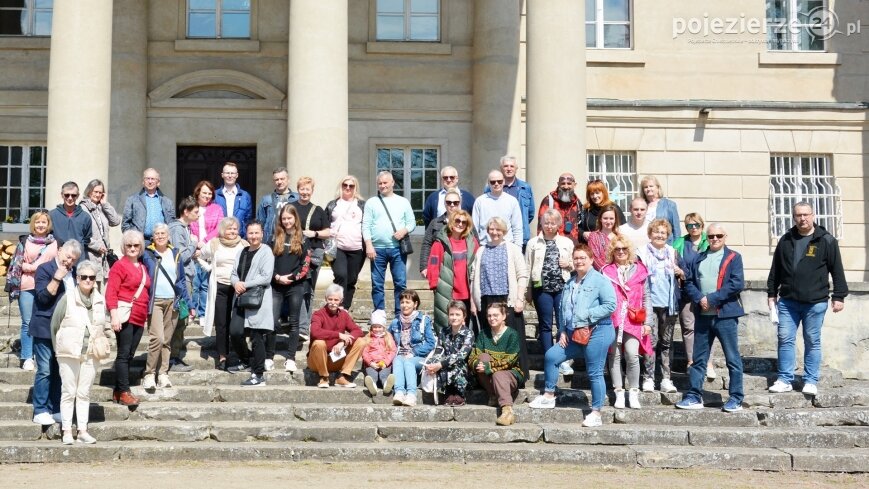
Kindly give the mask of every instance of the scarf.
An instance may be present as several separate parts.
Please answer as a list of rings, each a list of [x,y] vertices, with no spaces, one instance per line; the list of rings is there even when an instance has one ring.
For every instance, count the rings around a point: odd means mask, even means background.
[[[406,316],[402,313],[400,313],[400,322],[404,325],[411,325],[416,318],[417,318],[419,314],[419,310],[414,310],[411,314]]]
[[[56,241],[52,234],[49,234],[44,237],[37,237],[30,234],[27,238],[27,242],[38,245],[46,246]]]
[[[232,240],[221,237],[218,238],[220,243],[225,247],[232,248],[233,248],[238,245],[238,244],[241,240],[241,236],[237,236],[236,238]]]

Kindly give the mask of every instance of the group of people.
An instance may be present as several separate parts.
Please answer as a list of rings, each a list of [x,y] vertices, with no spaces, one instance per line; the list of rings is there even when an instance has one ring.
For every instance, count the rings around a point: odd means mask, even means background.
[[[396,193],[391,172],[377,174],[377,198],[363,200],[355,176],[340,179],[335,198],[323,208],[311,202],[315,181],[301,176],[293,192],[285,167],[273,170],[274,191],[263,197],[254,211],[251,196],[237,185],[238,169],[231,161],[224,165],[219,189],[204,180],[177,206],[159,189],[159,172],[146,169],[141,191],[127,199],[121,216],[107,200],[104,182],[91,180],[81,201],[76,182],[64,183],[58,208],[31,216],[29,236],[23,236],[10,266],[9,283],[21,310],[21,368],[36,371],[33,400],[35,423],[61,422],[66,442],[72,443],[72,411],[77,409],[78,441],[92,443],[86,429],[88,392],[110,328],[117,340],[114,401],[130,406],[140,402],[130,391],[129,364],[147,327],[149,336],[143,389],[171,388],[169,372],[191,370],[182,358],[186,318],[198,319],[206,335],[215,335],[215,368],[232,372],[251,371],[243,386],[265,385],[264,373],[275,368],[276,335],[286,323],[289,340],[285,369],[294,373],[300,340],[310,340],[307,367],[319,375],[318,387],[328,388],[332,372],[337,386],[355,387],[350,374],[361,356],[367,391],[392,395],[394,405],[415,405],[419,381],[447,405],[463,406],[467,387],[475,381],[489,392],[490,404],[500,407],[499,424],[513,423],[512,402],[530,374],[523,310],[532,301],[538,316],[537,340],[545,353],[545,392],[530,403],[532,408],[554,407],[558,375],[572,375],[571,359],[584,356],[592,388],[592,411],[583,424],[595,427],[605,395],[604,370],[609,369],[617,408],[640,408],[639,391],[654,391],[677,392],[671,378],[672,339],[678,318],[689,360],[691,387],[677,408],[702,408],[702,379],[715,376],[709,352],[715,337],[721,342],[730,378],[726,411],[739,411],[743,397],[737,331],[744,281],[741,255],[726,246],[727,231],[721,223],[707,226],[697,212],[684,216],[685,234],[680,237],[677,204],[665,198],[657,177],[642,178],[640,195],[632,200],[628,221],[601,180],[588,181],[584,205],[575,191],[577,181],[571,173],[561,174],[556,187],[536,207],[530,185],[516,177],[516,159],[508,156],[488,176],[488,184],[479,198],[460,187],[457,169],[447,166],[440,171],[444,187],[428,196],[423,212],[425,228],[419,268],[435,295],[432,315],[419,311],[420,295],[406,288],[407,239],[417,224],[409,201]],[[802,322],[806,347],[804,393],[816,394],[820,361],[820,331],[828,296],[827,275],[833,275],[833,311],[841,311],[847,291],[837,240],[815,223],[811,206],[803,201],[794,207],[795,226],[778,243],[769,278],[770,309],[777,316],[779,332],[779,378],[769,390],[780,393],[792,389],[796,330]],[[371,262],[373,313],[367,336],[349,315],[358,278],[366,258]],[[335,282],[326,290],[324,307],[315,311],[313,298],[319,267],[330,260]],[[387,321],[384,285],[388,268],[394,285],[394,320]],[[123,231],[121,257],[111,249],[108,228],[121,224]],[[530,223],[537,217],[537,236],[531,234]],[[233,350],[239,361],[229,365]]]

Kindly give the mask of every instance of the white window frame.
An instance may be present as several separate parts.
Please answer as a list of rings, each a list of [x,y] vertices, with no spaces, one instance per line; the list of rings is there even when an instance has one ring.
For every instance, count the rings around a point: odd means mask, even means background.
[[[7,200],[5,206],[0,206],[0,218],[4,223],[14,210],[18,210],[18,217],[13,219],[13,222],[28,222],[31,214],[37,210],[44,208],[45,198],[45,183],[47,163],[47,147],[43,145],[12,144],[2,143],[0,147],[7,148],[7,157],[5,161],[0,161],[0,169],[6,169],[6,181],[0,181],[0,192],[6,192]],[[30,176],[31,166],[31,155],[34,148],[39,148],[41,152],[41,158],[39,164],[41,171],[42,186],[36,187],[31,186]],[[32,208],[29,204],[29,195],[31,190],[39,190],[41,194],[40,204]],[[21,165],[12,165],[12,158],[13,148],[22,148]],[[11,185],[11,175],[13,169],[21,170],[20,185]],[[17,202],[10,201],[11,190],[20,190],[20,196]]]
[[[402,13],[390,12],[382,13],[379,9],[377,0],[373,0],[374,6],[374,37],[376,42],[408,42],[431,43],[440,43],[443,35],[443,24],[444,0],[437,0],[437,12],[433,14],[426,13],[414,14],[412,10],[412,0],[403,0],[404,6]],[[414,39],[411,35],[411,21],[412,17],[435,17],[437,20],[437,35],[435,39]],[[403,31],[404,35],[402,39],[390,38],[379,38],[377,25],[381,16],[392,16],[396,17],[400,15],[403,17]]]
[[[766,0],[766,8],[767,50],[777,52],[826,52],[827,46],[826,39],[821,38],[821,49],[811,49],[801,46],[802,31],[813,27],[813,30],[828,29],[835,28],[835,26],[825,26],[821,24],[801,22],[799,11],[799,3],[804,0],[781,0],[785,5],[786,10],[784,18],[778,17],[771,17],[770,7],[774,0]],[[824,9],[824,15],[828,12],[829,5],[827,0],[822,0],[822,6],[811,10],[810,14],[819,8]],[[785,39],[780,44],[775,38],[775,34],[784,33]],[[826,37],[826,31],[823,36]]]
[[[617,204],[623,211],[630,209],[630,202],[638,193],[639,187],[637,179],[636,153],[625,151],[588,151],[587,156],[587,166],[588,182],[598,179],[602,181],[608,189],[610,200]]]
[[[3,11],[18,11],[26,13],[26,20],[22,34],[0,34],[3,36],[26,37],[50,37],[51,33],[51,25],[49,25],[49,33],[34,33],[36,17],[36,13],[47,13],[53,17],[53,2],[51,7],[37,7],[37,0],[26,0],[24,7],[12,7],[0,8]]]
[[[253,39],[254,0],[250,0],[249,8],[246,10],[223,9],[222,0],[215,0],[215,9],[199,10],[191,10],[190,3],[191,0],[186,0],[185,4],[186,39],[238,39],[240,40]],[[248,13],[248,31],[246,37],[224,37],[222,33],[223,31],[223,13],[234,13],[232,12],[244,13]],[[215,36],[192,36],[190,30],[190,17],[191,13],[209,13],[213,12],[215,16]]]
[[[431,192],[437,191],[441,188],[440,173],[443,149],[440,145],[426,144],[395,144],[381,143],[376,145],[374,152],[374,164],[375,176],[385,169],[391,171],[396,181],[394,192],[404,197],[410,201],[413,208],[417,223],[417,231],[422,231],[422,213],[426,199]],[[401,150],[403,154],[402,159],[403,165],[401,178],[397,177],[395,173],[399,168],[392,164],[390,155],[390,168],[380,166],[379,155],[381,150]],[[434,168],[428,167],[417,169],[412,168],[412,154],[413,150],[435,150],[436,162]],[[412,174],[414,170],[423,172],[423,187],[419,189],[412,187]],[[422,200],[418,209],[413,206],[412,192],[421,192]],[[430,182],[425,179],[425,172],[434,172],[434,180]],[[376,199],[376,184],[372,193]]]
[[[628,21],[605,21],[605,15],[604,8],[605,0],[584,0],[587,2],[595,2],[595,19],[586,19],[586,28],[595,27],[595,42],[593,46],[585,46],[589,49],[604,49],[629,50],[633,48],[633,42],[634,38],[633,31],[633,18],[634,10],[632,1],[628,1]],[[611,47],[605,46],[605,25],[626,25],[628,29],[628,46],[624,47]]]
[[[822,154],[770,154],[769,211],[770,216],[769,225],[770,238],[774,243],[793,226],[792,208],[794,204],[803,201],[810,203],[814,209],[815,221],[838,239],[843,237],[843,220],[841,190],[832,171],[832,155]]]

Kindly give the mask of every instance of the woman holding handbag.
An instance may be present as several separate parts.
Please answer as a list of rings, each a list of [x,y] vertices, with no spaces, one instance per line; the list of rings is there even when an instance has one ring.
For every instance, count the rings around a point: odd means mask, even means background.
[[[105,299],[95,287],[96,279],[99,273],[98,264],[86,259],[76,267],[77,287],[65,294],[65,300],[59,300],[51,319],[52,341],[58,364],[61,381],[61,398],[60,405],[62,441],[65,446],[73,444],[72,421],[75,412],[78,431],[77,441],[81,443],[92,444],[97,440],[86,431],[89,419],[90,399],[89,393],[95,377],[95,363],[108,358],[110,354],[110,344],[107,337],[110,326],[106,322],[106,308]]]
[[[617,235],[608,246],[606,255],[608,263],[600,272],[612,282],[616,292],[616,309],[611,316],[616,333],[616,338],[612,345],[613,354],[609,358],[609,370],[616,398],[614,405],[616,409],[625,409],[625,392],[621,367],[622,359],[625,358],[630,408],[638,410],[641,406],[639,399],[640,356],[653,352],[650,335],[654,321],[647,278],[648,272],[644,264],[637,259],[633,244],[625,237]]]
[[[90,215],[92,223],[92,235],[88,246],[88,259],[100,265],[98,271],[97,287],[102,291],[105,284],[105,273],[119,259],[109,244],[109,228],[120,225],[122,218],[107,200],[107,191],[104,183],[98,179],[94,179],[89,182],[84,191],[84,197],[79,204]]]
[[[142,336],[148,315],[149,293],[151,281],[145,266],[141,261],[141,256],[144,250],[144,237],[141,232],[132,229],[124,232],[122,238],[124,256],[116,262],[109,272],[110,278],[107,282],[105,298],[107,307],[111,316],[111,325],[116,337],[118,349],[114,366],[115,374],[115,386],[113,394],[113,401],[129,406],[139,405],[139,399],[131,393],[129,377],[129,364],[137,348]]]

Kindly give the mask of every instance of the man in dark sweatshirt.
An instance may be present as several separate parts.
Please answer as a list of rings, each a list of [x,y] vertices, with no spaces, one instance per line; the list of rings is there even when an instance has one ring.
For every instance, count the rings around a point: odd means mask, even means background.
[[[78,241],[86,250],[92,236],[92,223],[91,216],[77,202],[79,195],[79,188],[75,182],[70,181],[63,184],[61,193],[62,203],[49,212],[52,223],[52,233],[60,244],[70,240]],[[87,258],[87,253],[82,253],[78,260],[80,262]]]

